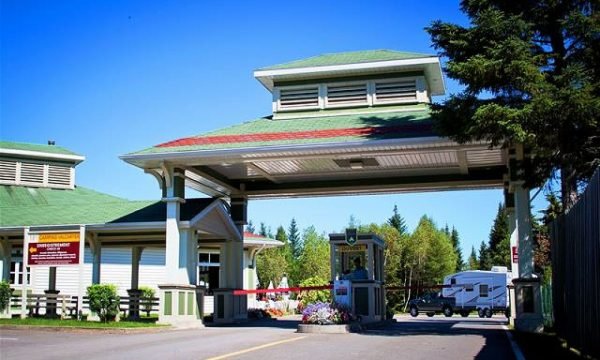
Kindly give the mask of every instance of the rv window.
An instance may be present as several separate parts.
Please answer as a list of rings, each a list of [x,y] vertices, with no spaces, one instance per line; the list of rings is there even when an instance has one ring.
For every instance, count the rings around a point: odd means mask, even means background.
[[[486,284],[481,284],[480,287],[480,297],[488,297],[488,285]]]
[[[474,291],[473,290],[473,284],[465,284],[465,291],[470,292]]]
[[[450,282],[451,285],[455,285],[456,283],[456,278],[452,278]]]

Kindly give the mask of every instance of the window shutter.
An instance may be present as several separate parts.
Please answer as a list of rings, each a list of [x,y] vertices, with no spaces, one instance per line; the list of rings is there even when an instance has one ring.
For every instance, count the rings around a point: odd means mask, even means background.
[[[70,187],[71,169],[70,167],[50,165],[48,173],[48,182],[49,186],[54,185]]]
[[[366,82],[362,84],[344,85],[327,85],[327,105],[362,104],[367,104],[367,87]]]
[[[297,89],[280,89],[279,105],[280,109],[288,109],[308,107],[317,107],[319,98],[318,93],[318,87],[314,87]]]
[[[416,87],[416,82],[414,79],[406,80],[399,80],[391,82],[375,82],[375,103],[409,102],[417,100]]]
[[[21,163],[21,168],[20,181],[23,183],[40,184],[44,183],[44,164],[25,163]]]
[[[15,161],[0,161],[0,181],[4,182],[8,182],[15,183],[16,181],[17,169],[17,165]]]

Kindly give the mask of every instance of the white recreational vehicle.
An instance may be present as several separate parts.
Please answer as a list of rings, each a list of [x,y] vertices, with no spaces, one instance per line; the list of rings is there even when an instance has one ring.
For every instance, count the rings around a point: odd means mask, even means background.
[[[491,317],[493,313],[498,312],[508,313],[510,303],[508,295],[509,293],[507,286],[511,281],[511,273],[507,271],[507,267],[494,266],[491,271],[474,270],[468,271],[464,271],[449,275],[444,278],[444,287],[442,291],[443,296],[455,298],[455,304],[454,312],[460,313],[464,318],[472,311],[477,311],[480,317]]]

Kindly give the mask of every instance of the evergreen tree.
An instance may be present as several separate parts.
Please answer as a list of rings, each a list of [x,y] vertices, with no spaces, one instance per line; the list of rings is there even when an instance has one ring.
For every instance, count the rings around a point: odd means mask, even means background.
[[[498,207],[497,214],[490,232],[488,250],[489,248],[489,257],[493,265],[504,266],[510,267],[511,263],[510,258],[510,237],[508,221],[508,215],[505,207],[501,202]]]
[[[464,262],[462,258],[462,251],[460,245],[460,240],[458,232],[455,228],[454,225],[450,234],[451,243],[452,243],[454,251],[456,254],[457,258],[455,271],[462,271],[465,265]],[[445,229],[448,229],[447,225]]]
[[[407,233],[407,227],[404,218],[399,214],[397,206],[398,205],[394,205],[393,211],[393,215],[388,220],[388,224],[397,229],[399,233],[401,236]]]
[[[490,270],[492,266],[489,249],[487,245],[484,241],[482,241],[480,246],[479,253],[479,264],[478,266],[480,270]]]
[[[570,208],[577,196],[577,181],[587,181],[600,162],[600,42],[598,38],[600,27],[599,5],[597,0],[530,1],[482,0],[461,0],[460,8],[470,19],[467,27],[435,20],[427,30],[432,38],[433,45],[447,59],[446,74],[465,86],[463,92],[452,96],[443,104],[434,105],[432,114],[442,134],[462,143],[474,140],[488,140],[494,145],[505,146],[521,142],[532,154],[530,161],[525,161],[520,176],[527,181],[527,186],[541,185],[555,171],[560,171],[562,201],[565,209]]]
[[[288,229],[288,238],[292,252],[293,258],[298,259],[301,253],[302,249],[300,236],[299,232],[295,218],[292,218],[290,225]]]
[[[266,226],[265,223],[261,222],[260,225],[259,235],[266,237],[268,237],[268,231]]]
[[[256,229],[255,228],[252,222],[252,220],[249,220],[247,225],[246,226],[246,231],[250,233],[255,234]]]
[[[478,270],[479,268],[479,260],[476,253],[474,246],[472,246],[472,251],[468,259],[468,266],[470,270]]]

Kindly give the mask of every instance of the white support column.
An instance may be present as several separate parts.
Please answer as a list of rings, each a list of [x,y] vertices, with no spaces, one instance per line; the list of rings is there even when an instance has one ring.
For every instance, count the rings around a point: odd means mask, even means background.
[[[29,232],[29,227],[25,227],[23,237],[23,260],[22,262],[23,266],[21,270],[23,280],[21,286],[21,311],[20,318],[26,318],[27,314],[27,274],[28,258]]]
[[[130,289],[138,290],[139,286],[139,267],[140,261],[142,254],[144,248],[139,246],[132,247],[131,264],[132,264],[131,279]]]
[[[518,254],[518,242],[517,221],[515,212],[514,208],[507,208],[508,225],[510,237],[510,248],[511,268],[511,272],[513,277],[519,277]]]
[[[12,249],[10,243],[6,237],[1,237],[0,240],[0,281],[5,281],[9,282],[10,278],[10,269],[12,258]]]
[[[523,187],[522,183],[518,182],[513,185],[514,190],[516,229],[518,240],[518,267],[519,277],[513,280],[515,295],[515,314],[514,325],[517,330],[531,332],[539,332],[543,331],[543,318],[541,304],[540,279],[533,277],[534,268],[533,257],[533,240],[531,234],[531,226],[529,196],[529,190]]]
[[[100,284],[101,280],[101,244],[99,240],[97,234],[93,234],[87,237],[88,242],[90,246],[90,250],[92,255],[92,284]]]
[[[533,240],[531,237],[531,222],[530,215],[529,190],[522,187],[523,185],[519,184],[515,186],[515,210],[516,224],[518,236],[518,243],[517,247],[518,251],[518,264],[519,278],[531,278],[533,274]]]
[[[85,225],[80,225],[79,234],[79,254],[78,277],[78,300],[77,298],[78,310],[77,319],[81,320],[81,316],[83,307],[83,298],[86,294],[86,289],[84,281],[85,264],[84,263],[85,245],[86,233],[86,229]]]

